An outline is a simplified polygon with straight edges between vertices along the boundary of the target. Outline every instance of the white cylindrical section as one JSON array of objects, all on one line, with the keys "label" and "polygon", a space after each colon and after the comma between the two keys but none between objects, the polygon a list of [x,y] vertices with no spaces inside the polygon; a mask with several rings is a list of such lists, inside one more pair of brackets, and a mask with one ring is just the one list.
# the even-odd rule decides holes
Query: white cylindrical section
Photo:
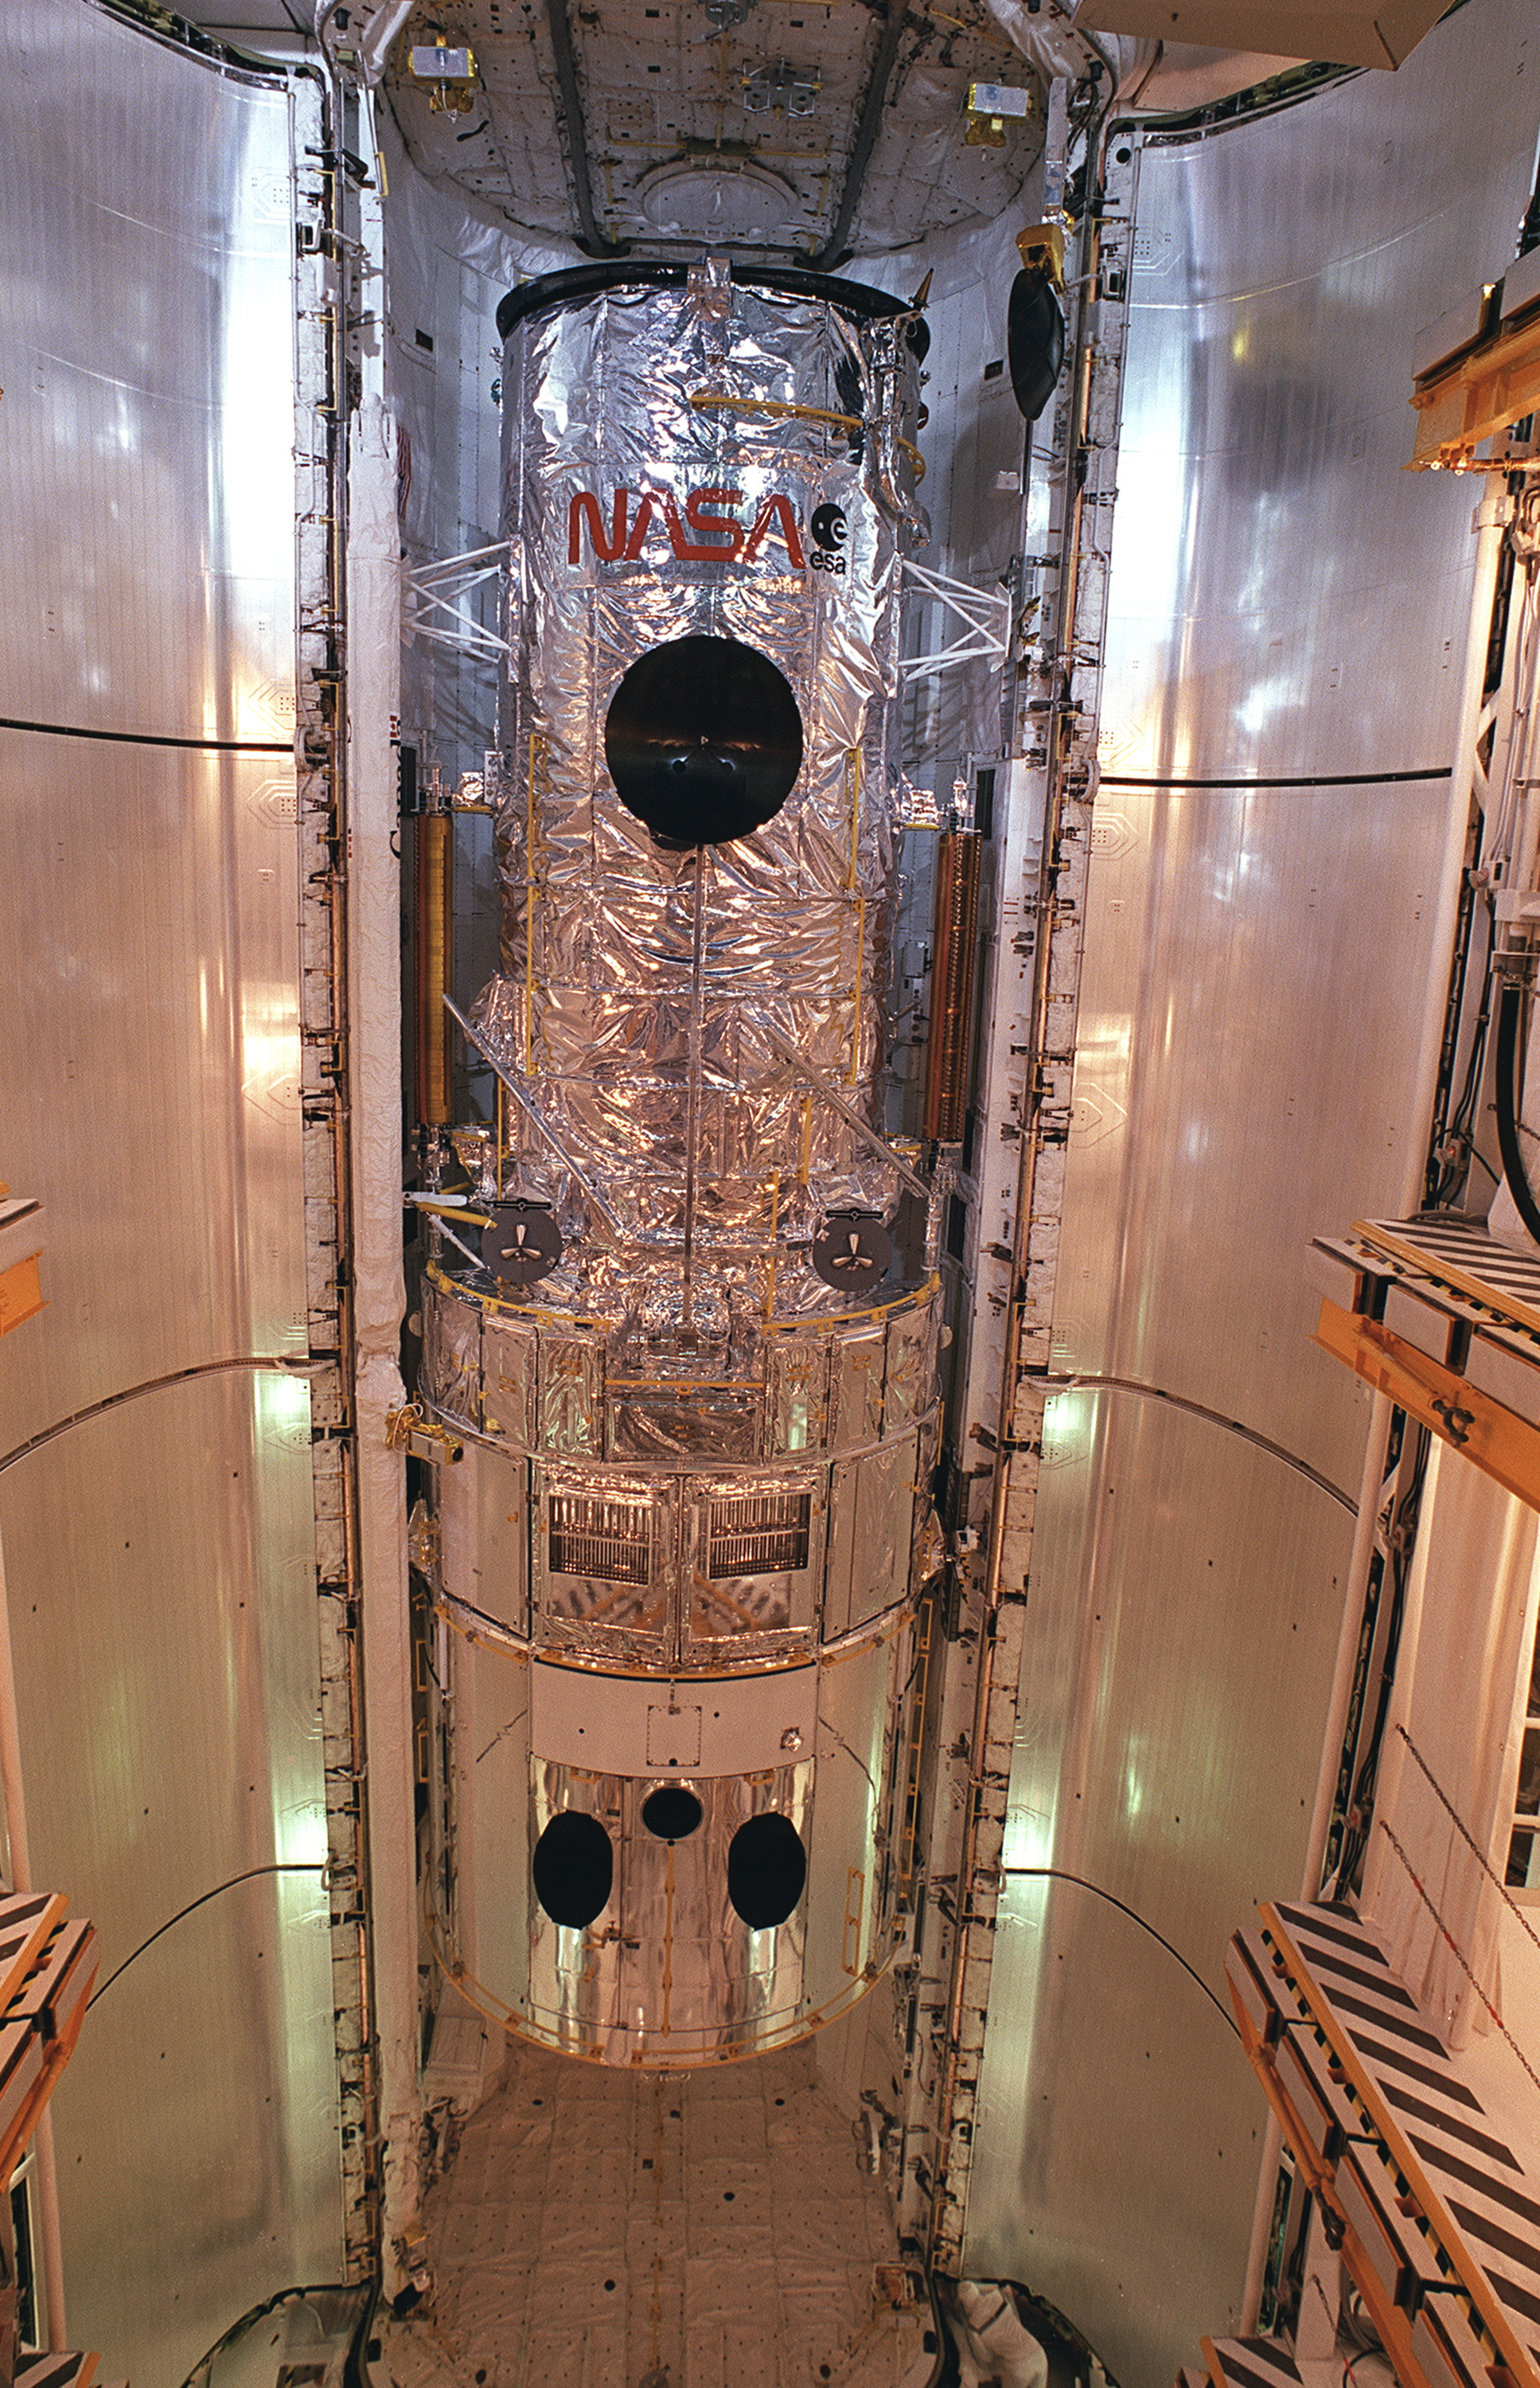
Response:
[{"label": "white cylindrical section", "polygon": [[455,1713],[483,1754],[460,1772],[462,1848],[476,1850],[472,1914],[448,1919],[449,1956],[469,1996],[523,2037],[612,2063],[686,2066],[750,2054],[804,2037],[861,1998],[892,1958],[899,1929],[899,1808],[913,1722],[906,1696],[914,1630],[909,1620],[817,1666],[751,1676],[661,1683],[523,1661],[504,1648],[461,1639],[455,1653]]}]

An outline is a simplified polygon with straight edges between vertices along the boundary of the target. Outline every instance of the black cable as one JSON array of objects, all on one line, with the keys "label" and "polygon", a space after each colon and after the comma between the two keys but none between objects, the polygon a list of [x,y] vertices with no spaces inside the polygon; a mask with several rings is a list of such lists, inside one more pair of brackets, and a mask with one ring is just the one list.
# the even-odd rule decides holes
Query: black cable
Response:
[{"label": "black cable", "polygon": [[1362,1865],[1367,1849],[1383,1739],[1395,1675],[1410,1563],[1416,1539],[1421,1495],[1432,1442],[1431,1430],[1420,1425],[1416,1429],[1410,1480],[1386,1529],[1391,1577],[1391,1597],[1375,1710],[1364,1753],[1352,1785],[1336,1876],[1337,1894],[1359,1888]]},{"label": "black cable", "polygon": [[[1486,949],[1482,976],[1480,1003],[1471,1035],[1463,1086],[1458,1102],[1445,1119],[1445,1139],[1464,1148],[1465,1160],[1455,1159],[1438,1179],[1429,1207],[1445,1209],[1462,1198],[1471,1157],[1477,1159],[1496,1181],[1497,1174],[1475,1149],[1474,1115],[1485,1063],[1491,1012],[1495,933],[1490,895],[1480,911],[1486,927]],[[1471,927],[1477,916],[1473,910]]]},{"label": "black cable", "polygon": [[1097,1885],[1067,1870],[1054,1867],[1005,1865],[1001,1871],[1008,1877],[1042,1878],[1064,1881],[1085,1889],[1114,1907],[1149,1935],[1179,1963],[1215,2008],[1231,2030],[1239,2037],[1238,2026],[1225,2006],[1199,1974],[1165,1936],[1130,1906]]},{"label": "black cable", "polygon": [[1540,1243],[1540,1211],[1528,1180],[1519,1142],[1517,1111],[1520,1099],[1517,1083],[1519,1028],[1522,991],[1517,980],[1509,980],[1504,986],[1498,1015],[1496,1063],[1496,1098],[1499,1148],[1507,1182],[1522,1224],[1533,1238]]},{"label": "black cable", "polygon": [[276,1863],[257,1867],[231,1877],[190,1902],[163,1924],[133,1950],[95,1991],[88,2004],[88,2013],[121,1975],[160,1937],[198,1908],[233,1887],[248,1881],[270,1875],[305,1872],[324,1874],[330,1861]]},{"label": "black cable", "polygon": [[372,2318],[378,2293],[378,2281],[372,2279],[361,2281],[298,2285],[280,2290],[234,2321],[195,2366],[182,2388],[207,2388],[215,2358],[251,2331],[258,2322],[289,2304],[312,2305],[318,2298],[358,2294],[364,2299],[360,2323],[355,2328],[347,2360],[344,2380],[351,2382],[362,2377],[357,2367],[357,2353],[364,2329]]},{"label": "black cable", "polygon": [[184,737],[178,735],[118,730],[14,718],[0,718],[0,729],[64,738],[198,752],[293,755],[293,740],[260,741]]},{"label": "black cable", "polygon": [[[1476,822],[1471,857],[1461,877],[1455,948],[1433,1115],[1433,1129],[1424,1175],[1423,1208],[1445,1208],[1460,1189],[1469,1175],[1469,1160],[1461,1169],[1452,1095],[1478,904],[1475,873],[1480,862],[1484,816]],[[1483,974],[1482,993],[1483,1009],[1487,996],[1487,976]]]}]

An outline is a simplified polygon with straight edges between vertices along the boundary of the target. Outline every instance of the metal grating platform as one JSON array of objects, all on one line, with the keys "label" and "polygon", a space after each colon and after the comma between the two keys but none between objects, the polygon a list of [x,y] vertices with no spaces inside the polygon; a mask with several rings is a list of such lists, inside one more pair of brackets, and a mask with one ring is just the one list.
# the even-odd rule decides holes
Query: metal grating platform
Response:
[{"label": "metal grating platform", "polygon": [[1540,1254],[1522,1253],[1491,1237],[1483,1222],[1458,1216],[1437,1216],[1405,1221],[1375,1220],[1355,1222],[1355,1234],[1481,1304],[1503,1309],[1522,1324],[1540,1333]]},{"label": "metal grating platform", "polygon": [[1540,2183],[1527,2174],[1401,1979],[1391,1970],[1376,1935],[1346,1907],[1263,1904],[1259,1929],[1235,1935],[1226,1969],[1244,2045],[1308,2185],[1320,2196],[1348,2266],[1401,2380],[1431,2388],[1480,2388],[1499,2374],[1528,2388],[1540,2382]]}]

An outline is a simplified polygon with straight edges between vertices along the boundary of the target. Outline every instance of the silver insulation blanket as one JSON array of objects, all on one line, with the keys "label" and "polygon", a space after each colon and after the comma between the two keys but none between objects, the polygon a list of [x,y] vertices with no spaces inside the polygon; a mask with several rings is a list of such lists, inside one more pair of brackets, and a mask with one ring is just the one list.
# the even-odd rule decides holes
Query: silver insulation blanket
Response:
[{"label": "silver insulation blanket", "polygon": [[[770,1021],[820,1076],[873,1122],[889,1034],[890,940],[896,885],[899,553],[912,497],[896,430],[915,374],[892,323],[865,323],[828,301],[730,285],[723,268],[701,267],[680,287],[623,286],[515,323],[504,354],[504,529],[512,555],[496,829],[503,891],[502,972],[479,998],[477,1023],[627,1234],[651,1246],[654,1275],[684,1246],[688,1208],[695,1251],[741,1279],[764,1315],[841,1306],[805,1264],[809,1237],[828,1207],[895,1208],[894,1174],[789,1066],[764,1032]],[[781,812],[751,835],[684,852],[662,846],[623,804],[605,764],[604,722],[621,678],[650,649],[697,635],[732,638],[768,656],[790,685],[802,718],[803,763]],[[544,1299],[603,1300],[637,1260],[605,1255],[590,1234],[543,1290]],[[573,1206],[574,1184],[538,1131],[515,1114],[510,1131],[528,1187]]]}]

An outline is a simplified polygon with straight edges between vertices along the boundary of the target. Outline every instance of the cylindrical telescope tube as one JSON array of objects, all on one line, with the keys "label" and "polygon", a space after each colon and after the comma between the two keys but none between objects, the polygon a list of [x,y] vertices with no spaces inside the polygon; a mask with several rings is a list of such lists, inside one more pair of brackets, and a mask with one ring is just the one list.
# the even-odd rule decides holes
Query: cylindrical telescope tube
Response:
[{"label": "cylindrical telescope tube", "polygon": [[462,1466],[435,1471],[434,1595],[458,1625],[445,1690],[456,1875],[434,1940],[483,2011],[539,2043],[624,2066],[710,2064],[806,2038],[865,1996],[900,1946],[917,1598],[940,1559],[925,1497],[938,1449],[939,1275],[888,1223],[915,1175],[882,1138],[900,819],[901,556],[917,533],[899,424],[917,408],[920,325],[891,295],[794,270],[764,273],[712,258],[694,267],[627,260],[541,277],[503,301],[503,531],[511,556],[498,747],[487,762],[502,902],[499,965],[465,1027],[505,1086],[509,1185],[424,1267],[420,1402],[463,1451]]},{"label": "cylindrical telescope tube", "polygon": [[418,1124],[430,1127],[444,1127],[452,1117],[447,1012],[443,998],[449,986],[452,949],[453,821],[450,812],[433,809],[419,816],[416,822],[415,919],[415,1100]]},{"label": "cylindrical telescope tube", "polygon": [[980,839],[978,831],[955,831],[943,833],[939,842],[933,948],[931,1009],[923,1124],[925,1138],[948,1144],[961,1141],[966,1101],[970,1033],[972,1021]]}]

